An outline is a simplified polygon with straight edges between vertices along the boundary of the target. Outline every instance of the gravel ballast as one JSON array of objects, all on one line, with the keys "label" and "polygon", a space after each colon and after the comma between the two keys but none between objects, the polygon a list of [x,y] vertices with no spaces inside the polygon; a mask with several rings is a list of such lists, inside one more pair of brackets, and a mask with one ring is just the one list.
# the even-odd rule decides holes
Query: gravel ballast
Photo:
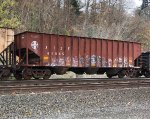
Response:
[{"label": "gravel ballast", "polygon": [[66,91],[45,92],[36,94],[37,93],[25,94],[0,95],[0,119],[150,119],[150,88],[136,88],[132,89],[106,89],[88,90]]}]

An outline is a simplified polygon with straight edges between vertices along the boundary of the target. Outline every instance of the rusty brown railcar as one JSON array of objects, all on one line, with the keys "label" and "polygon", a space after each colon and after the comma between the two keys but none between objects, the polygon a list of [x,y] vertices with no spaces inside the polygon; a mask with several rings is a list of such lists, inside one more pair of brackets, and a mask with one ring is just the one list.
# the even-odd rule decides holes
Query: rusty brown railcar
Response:
[{"label": "rusty brown railcar", "polygon": [[60,35],[40,33],[30,32],[25,32],[15,35],[16,53],[19,58],[18,65],[23,68],[19,71],[24,73],[24,77],[30,78],[31,76],[38,77],[40,75],[48,77],[53,73],[62,74],[69,70],[73,71],[77,73],[81,73],[85,72],[90,74],[95,73],[102,73],[106,72],[109,77],[121,74],[120,77],[125,75],[127,72],[131,72],[131,69],[136,65],[135,60],[140,56],[141,52],[141,44],[135,42],[123,41],[104,39],[94,38],[82,37],[72,36]]}]

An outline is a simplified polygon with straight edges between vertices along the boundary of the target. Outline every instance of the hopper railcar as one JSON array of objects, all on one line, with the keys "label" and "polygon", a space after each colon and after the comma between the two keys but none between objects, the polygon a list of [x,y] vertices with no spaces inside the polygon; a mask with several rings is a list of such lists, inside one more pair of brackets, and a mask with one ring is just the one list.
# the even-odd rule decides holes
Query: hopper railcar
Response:
[{"label": "hopper railcar", "polygon": [[[109,78],[113,76],[117,76],[121,78],[125,76],[130,77],[137,77],[144,74],[147,74],[148,71],[141,67],[144,65],[141,62],[141,45],[140,43],[125,41],[114,40],[95,38],[82,37],[50,34],[31,32],[26,31],[22,33],[14,35],[14,41],[11,45],[6,48],[14,50],[5,50],[11,55],[12,61],[10,62],[11,68],[10,72],[13,73],[16,79],[24,78],[22,79],[30,79],[33,77],[36,79],[40,78],[44,78],[46,79],[50,77],[53,73],[59,74],[63,74],[67,71],[72,71],[78,74],[83,74],[84,72],[88,74],[102,74],[106,73]],[[8,63],[8,57],[5,57],[5,58]]]},{"label": "hopper railcar", "polygon": [[102,74],[106,72],[107,76],[110,77],[117,75],[120,77],[133,75],[133,70],[135,70],[135,60],[140,56],[141,52],[141,44],[134,42],[121,41],[105,39],[93,38],[70,36],[50,34],[30,32],[25,32],[15,35],[16,55],[20,58],[18,63],[19,69],[15,71],[17,76],[21,76],[25,79],[30,79],[31,77],[38,78],[42,77],[43,78],[49,78],[51,74],[55,73],[58,74],[63,74],[69,70],[79,74],[85,73],[90,74]]}]

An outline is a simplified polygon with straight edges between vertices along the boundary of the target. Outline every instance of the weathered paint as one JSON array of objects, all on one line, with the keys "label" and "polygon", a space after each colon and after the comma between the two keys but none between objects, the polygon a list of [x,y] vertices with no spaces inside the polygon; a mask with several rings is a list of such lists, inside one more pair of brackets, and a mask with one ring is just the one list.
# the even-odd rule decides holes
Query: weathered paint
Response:
[{"label": "weathered paint", "polygon": [[6,47],[7,49],[7,45],[8,47],[14,40],[14,29],[6,28],[0,28],[0,52],[2,52]]},{"label": "weathered paint", "polygon": [[25,48],[33,52],[38,56],[40,57],[40,66],[56,66],[77,67],[126,67],[130,67],[134,66],[134,61],[141,53],[141,44],[133,42],[121,41],[104,39],[88,38],[84,37],[68,36],[61,35],[47,34],[28,32],[24,32],[15,36],[15,41],[17,45],[17,49],[20,49]]}]

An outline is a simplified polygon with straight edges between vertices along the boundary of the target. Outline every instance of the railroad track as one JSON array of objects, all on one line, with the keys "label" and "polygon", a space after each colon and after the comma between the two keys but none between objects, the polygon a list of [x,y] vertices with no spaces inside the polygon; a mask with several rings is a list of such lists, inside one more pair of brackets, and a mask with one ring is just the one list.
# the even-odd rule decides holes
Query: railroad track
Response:
[{"label": "railroad track", "polygon": [[91,79],[71,79],[67,80],[61,79],[36,80],[23,80],[17,81],[19,80],[11,81],[1,81],[0,84],[0,94],[11,93],[17,93],[34,92],[50,91],[61,90],[75,90],[84,89],[88,90],[100,88],[125,88],[142,87],[150,87],[150,79],[146,79],[142,78],[138,79],[110,79],[101,79],[93,78],[95,79],[89,78]]}]

